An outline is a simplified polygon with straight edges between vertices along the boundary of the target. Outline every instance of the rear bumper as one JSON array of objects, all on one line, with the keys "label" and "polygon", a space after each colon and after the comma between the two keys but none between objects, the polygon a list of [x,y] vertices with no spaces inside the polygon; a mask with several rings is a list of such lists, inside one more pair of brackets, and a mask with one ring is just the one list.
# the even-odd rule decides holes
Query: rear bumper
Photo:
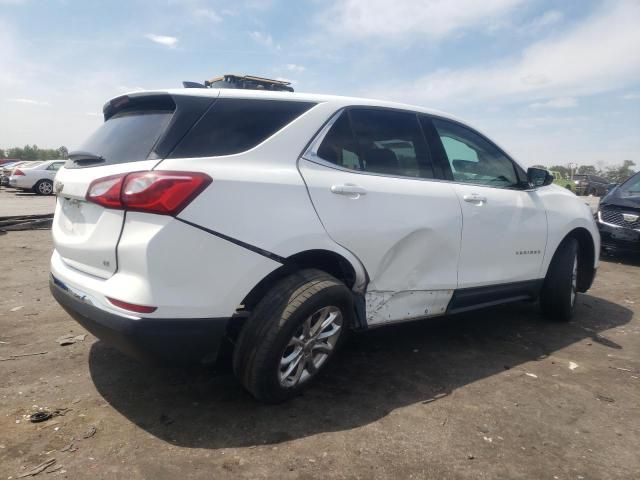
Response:
[{"label": "rear bumper", "polygon": [[9,177],[9,186],[17,188],[22,188],[29,189],[33,187],[33,183],[31,180],[27,180],[25,177],[19,176],[13,176]]},{"label": "rear bumper", "polygon": [[598,227],[600,232],[602,249],[614,250],[623,253],[636,253],[640,254],[640,231],[622,227],[614,227],[598,221]]},{"label": "rear bumper", "polygon": [[109,312],[95,306],[87,298],[70,289],[62,281],[50,276],[50,290],[55,299],[77,322],[94,335],[106,343],[139,360],[149,363],[157,363],[169,365],[180,365],[215,361],[224,336],[229,318],[170,319],[126,317]]}]

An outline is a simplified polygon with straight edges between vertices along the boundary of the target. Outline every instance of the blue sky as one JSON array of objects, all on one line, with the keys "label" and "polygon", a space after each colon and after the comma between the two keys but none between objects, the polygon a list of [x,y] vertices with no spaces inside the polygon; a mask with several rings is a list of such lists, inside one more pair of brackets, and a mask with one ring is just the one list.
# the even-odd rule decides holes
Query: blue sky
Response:
[{"label": "blue sky", "polygon": [[35,143],[42,147],[77,146],[101,122],[100,109],[108,98],[131,90],[180,87],[182,79],[199,81],[224,73],[247,73],[292,80],[297,91],[376,97],[442,109],[465,119],[492,137],[525,165],[567,163],[609,165],[631,159],[640,165],[640,0],[448,0],[321,0],[303,1],[267,0],[124,0],[0,0],[0,148]]}]

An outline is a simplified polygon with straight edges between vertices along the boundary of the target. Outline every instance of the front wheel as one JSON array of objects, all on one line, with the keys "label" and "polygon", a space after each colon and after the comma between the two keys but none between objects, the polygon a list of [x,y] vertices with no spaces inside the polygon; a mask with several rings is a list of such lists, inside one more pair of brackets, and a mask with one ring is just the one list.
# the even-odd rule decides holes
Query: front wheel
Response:
[{"label": "front wheel", "polygon": [[37,182],[37,183],[34,187],[34,191],[36,194],[43,195],[51,195],[53,192],[53,182],[50,180],[41,180]]},{"label": "front wheel", "polygon": [[275,285],[256,306],[240,333],[234,352],[234,372],[247,391],[259,400],[270,403],[281,402],[298,394],[326,365],[345,336],[350,322],[353,309],[351,290],[335,278],[321,271],[309,269],[297,272],[285,278]]},{"label": "front wheel", "polygon": [[568,321],[573,315],[577,294],[578,266],[578,242],[573,238],[568,238],[561,243],[553,257],[543,284],[540,296],[540,303],[543,313],[549,318],[559,321]]}]

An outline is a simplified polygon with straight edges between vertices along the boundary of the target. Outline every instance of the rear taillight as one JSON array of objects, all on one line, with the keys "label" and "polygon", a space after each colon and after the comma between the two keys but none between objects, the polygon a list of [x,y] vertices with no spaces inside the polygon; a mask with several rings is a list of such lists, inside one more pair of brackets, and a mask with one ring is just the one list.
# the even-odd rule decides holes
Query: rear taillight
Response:
[{"label": "rear taillight", "polygon": [[138,313],[151,313],[158,309],[156,308],[158,307],[133,304],[119,300],[107,297],[110,303],[122,309]]},{"label": "rear taillight", "polygon": [[25,174],[22,170],[18,169],[16,169],[13,174],[15,176],[25,176]]},{"label": "rear taillight", "polygon": [[106,177],[93,181],[89,187],[86,197],[88,201],[101,205],[106,208],[130,210],[169,215],[176,215],[183,209],[213,181],[207,174],[195,172],[144,171]]}]

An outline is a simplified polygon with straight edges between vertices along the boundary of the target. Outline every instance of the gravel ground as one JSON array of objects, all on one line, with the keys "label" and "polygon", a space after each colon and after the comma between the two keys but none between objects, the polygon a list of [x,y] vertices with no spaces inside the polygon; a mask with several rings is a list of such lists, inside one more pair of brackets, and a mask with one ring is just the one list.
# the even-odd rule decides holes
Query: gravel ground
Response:
[{"label": "gravel ground", "polygon": [[6,216],[23,215],[44,214],[53,213],[55,208],[56,202],[55,196],[42,196],[32,193],[10,188],[0,187],[0,217]]},{"label": "gravel ground", "polygon": [[[315,385],[300,397],[280,406],[261,406],[241,389],[224,363],[213,369],[163,369],[137,364],[88,335],[70,346],[59,346],[59,336],[86,334],[48,295],[48,260],[51,250],[50,231],[11,232],[0,239],[0,479],[14,479],[46,461],[56,461],[37,477],[78,479],[269,478],[386,478],[625,479],[640,478],[640,262],[604,260],[592,291],[579,297],[575,321],[559,325],[544,321],[533,304],[518,304],[455,317],[384,328],[353,336]],[[30,423],[24,416],[41,408],[70,410],[43,423]]]}]

